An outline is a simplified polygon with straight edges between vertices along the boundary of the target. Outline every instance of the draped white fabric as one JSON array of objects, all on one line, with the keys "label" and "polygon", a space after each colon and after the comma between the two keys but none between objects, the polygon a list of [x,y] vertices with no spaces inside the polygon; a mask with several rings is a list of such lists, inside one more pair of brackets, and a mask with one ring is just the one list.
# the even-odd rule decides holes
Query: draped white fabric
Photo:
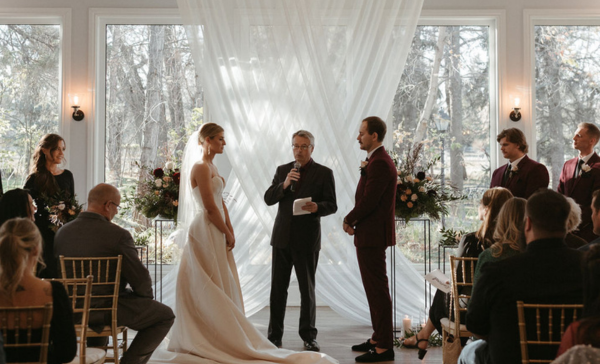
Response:
[{"label": "draped white fabric", "polygon": [[[336,180],[338,213],[322,218],[322,247],[317,274],[317,295],[341,315],[363,323],[370,323],[368,307],[357,263],[353,240],[341,230],[343,216],[353,208],[355,190],[359,177],[359,162],[366,154],[359,150],[356,137],[361,119],[371,115],[385,116],[389,113],[424,0],[260,0],[178,0],[204,90],[210,120],[224,126],[226,142],[226,156],[214,159],[228,182],[225,189],[233,199],[228,208],[236,236],[235,254],[248,316],[268,305],[271,276],[271,249],[269,242],[277,207],[268,207],[262,200],[277,166],[292,160],[291,135],[299,129],[311,130],[316,139],[313,159],[333,170]],[[424,307],[423,280],[397,248],[396,252],[397,313],[418,316]]]}]

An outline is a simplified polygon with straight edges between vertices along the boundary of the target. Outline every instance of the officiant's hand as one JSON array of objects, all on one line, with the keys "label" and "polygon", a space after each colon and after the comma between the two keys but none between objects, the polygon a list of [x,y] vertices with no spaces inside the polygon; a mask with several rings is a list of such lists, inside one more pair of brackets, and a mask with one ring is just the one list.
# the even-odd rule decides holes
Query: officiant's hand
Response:
[{"label": "officiant's hand", "polygon": [[283,184],[283,188],[286,189],[290,186],[292,180],[293,181],[298,181],[300,177],[300,173],[295,169],[292,169],[287,175],[285,180]]},{"label": "officiant's hand", "polygon": [[318,205],[314,202],[307,202],[303,207],[302,205],[302,210],[311,212],[312,213],[316,213],[318,210]]}]

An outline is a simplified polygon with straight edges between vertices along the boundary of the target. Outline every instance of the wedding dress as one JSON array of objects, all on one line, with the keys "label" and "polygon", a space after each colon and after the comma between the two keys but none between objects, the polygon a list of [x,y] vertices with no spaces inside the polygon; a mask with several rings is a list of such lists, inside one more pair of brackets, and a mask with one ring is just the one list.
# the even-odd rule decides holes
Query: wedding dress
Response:
[{"label": "wedding dress", "polygon": [[[209,221],[198,187],[191,189],[191,195],[195,204],[195,215],[189,224],[187,239],[180,262],[177,278],[176,301],[176,319],[171,331],[167,350],[165,341],[153,354],[150,363],[202,364],[207,363],[239,364],[248,363],[256,364],[261,363],[337,363],[336,360],[324,354],[313,352],[297,352],[284,349],[279,349],[255,328],[245,315],[241,290],[237,270],[232,251],[228,251],[224,234]],[[222,203],[224,180],[219,176],[214,176],[211,180],[215,204],[221,208],[221,216],[225,219]],[[243,238],[237,237],[238,244],[243,244]]]}]

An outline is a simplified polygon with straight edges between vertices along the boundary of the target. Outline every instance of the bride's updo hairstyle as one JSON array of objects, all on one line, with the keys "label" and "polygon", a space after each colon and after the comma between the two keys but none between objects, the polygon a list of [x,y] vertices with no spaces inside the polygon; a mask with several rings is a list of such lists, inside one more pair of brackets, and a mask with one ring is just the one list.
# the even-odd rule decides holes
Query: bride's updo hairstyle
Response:
[{"label": "bride's updo hairstyle", "polygon": [[15,218],[7,221],[0,227],[0,293],[5,299],[12,300],[16,291],[19,283],[22,278],[28,263],[29,257],[35,247],[38,249],[38,261],[44,266],[42,259],[42,238],[40,233],[34,222],[27,218]]},{"label": "bride's updo hairstyle", "polygon": [[198,135],[198,140],[199,144],[203,144],[203,143],[207,137],[212,139],[213,138],[220,133],[224,131],[222,127],[215,123],[210,122],[212,123],[206,123],[201,126]]}]

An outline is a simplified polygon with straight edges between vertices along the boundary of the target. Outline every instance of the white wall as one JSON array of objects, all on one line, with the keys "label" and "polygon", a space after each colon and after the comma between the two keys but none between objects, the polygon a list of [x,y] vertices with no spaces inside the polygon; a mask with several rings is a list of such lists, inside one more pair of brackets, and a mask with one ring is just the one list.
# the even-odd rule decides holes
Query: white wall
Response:
[{"label": "white wall", "polygon": [[[88,50],[89,46],[89,8],[177,8],[176,0],[1,0],[0,14],[6,10],[36,8],[71,8],[71,45],[70,74],[63,88],[69,92],[85,92],[85,99],[81,103],[86,116],[83,122],[75,122],[70,118],[71,111],[66,104],[63,119],[64,130],[69,133],[68,157],[69,167],[75,175],[76,193],[80,196],[85,196],[92,181],[88,181],[89,170],[92,166],[87,166],[88,156],[88,130],[94,121],[91,110],[93,93],[92,87],[93,83],[89,76]],[[588,13],[595,12],[600,14],[600,2],[596,0],[469,0],[425,0],[424,13],[437,13],[441,10],[446,11],[450,10],[454,14],[467,13],[477,10],[505,10],[505,25],[506,53],[498,56],[503,60],[505,71],[501,75],[499,92],[501,103],[499,129],[507,125],[516,126],[528,131],[532,130],[530,108],[527,94],[522,95],[523,120],[517,123],[509,123],[508,114],[510,110],[509,95],[516,92],[528,93],[530,89],[525,62],[523,25],[524,21],[524,9],[560,9],[563,13],[575,12]]]}]

